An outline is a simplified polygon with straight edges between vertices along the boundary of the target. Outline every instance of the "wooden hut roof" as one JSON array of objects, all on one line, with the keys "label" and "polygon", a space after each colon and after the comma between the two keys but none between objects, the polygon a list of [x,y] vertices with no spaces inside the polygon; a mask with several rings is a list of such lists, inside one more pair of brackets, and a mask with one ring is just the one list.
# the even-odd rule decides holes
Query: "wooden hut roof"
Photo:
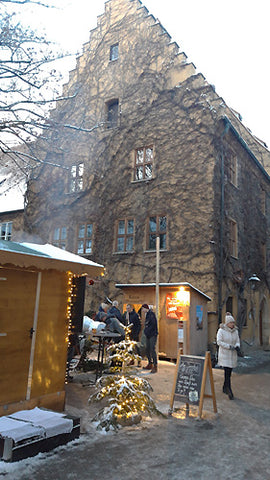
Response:
[{"label": "wooden hut roof", "polygon": [[[176,283],[159,283],[159,287],[161,287],[169,289],[173,287],[186,286],[195,291],[201,295],[206,298],[207,301],[211,301],[211,298],[201,291],[194,287],[194,286],[187,282],[178,282]],[[138,287],[136,288],[154,288],[156,287],[156,283],[138,283],[136,284],[115,284],[115,287],[118,288],[122,289]]]},{"label": "wooden hut roof", "polygon": [[20,243],[3,240],[0,240],[0,265],[2,266],[13,265],[18,267],[33,268],[38,270],[49,269],[53,269],[63,271],[71,271],[72,273],[80,275],[87,274],[94,277],[104,273],[104,266],[96,263],[85,258],[66,251],[49,244],[42,245],[31,243]]}]

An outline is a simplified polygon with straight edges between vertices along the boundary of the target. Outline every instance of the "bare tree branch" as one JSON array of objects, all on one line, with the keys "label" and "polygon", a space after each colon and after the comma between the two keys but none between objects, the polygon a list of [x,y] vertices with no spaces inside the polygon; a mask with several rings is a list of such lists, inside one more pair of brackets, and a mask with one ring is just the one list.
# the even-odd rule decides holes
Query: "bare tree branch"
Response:
[{"label": "bare tree branch", "polygon": [[0,0],[0,4],[3,3],[11,3],[24,5],[25,4],[35,4],[43,7],[50,8],[55,8],[54,6],[50,6],[47,4],[39,1],[33,0]]}]

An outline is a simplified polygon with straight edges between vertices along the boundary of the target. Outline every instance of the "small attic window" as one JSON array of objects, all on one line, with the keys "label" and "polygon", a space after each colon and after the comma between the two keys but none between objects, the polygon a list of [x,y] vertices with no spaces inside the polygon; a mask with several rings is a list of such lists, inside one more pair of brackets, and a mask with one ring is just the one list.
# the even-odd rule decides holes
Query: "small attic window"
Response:
[{"label": "small attic window", "polygon": [[118,43],[115,44],[110,47],[110,61],[114,61],[118,59]]},{"label": "small attic window", "polygon": [[119,99],[114,99],[106,103],[107,113],[107,128],[112,128],[117,127],[118,121]]}]

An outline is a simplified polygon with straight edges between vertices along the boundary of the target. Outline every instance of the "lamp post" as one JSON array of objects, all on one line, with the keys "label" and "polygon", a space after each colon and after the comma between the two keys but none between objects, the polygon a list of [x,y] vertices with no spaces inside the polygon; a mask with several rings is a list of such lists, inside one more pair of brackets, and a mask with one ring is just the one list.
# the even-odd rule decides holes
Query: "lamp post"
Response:
[{"label": "lamp post", "polygon": [[248,279],[251,289],[254,291],[256,289],[260,281],[260,279],[256,276],[258,275],[254,274]]},{"label": "lamp post", "polygon": [[[157,323],[158,333],[159,331],[159,280],[160,282],[159,277],[160,257],[160,237],[158,236],[156,236],[156,313]],[[159,353],[159,335],[157,338],[157,356]]]}]

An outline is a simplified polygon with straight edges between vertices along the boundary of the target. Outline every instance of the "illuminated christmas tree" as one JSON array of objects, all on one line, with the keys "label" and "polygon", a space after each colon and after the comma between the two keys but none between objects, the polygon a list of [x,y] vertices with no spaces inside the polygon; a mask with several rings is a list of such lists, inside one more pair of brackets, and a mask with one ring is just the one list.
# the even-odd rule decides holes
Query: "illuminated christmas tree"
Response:
[{"label": "illuminated christmas tree", "polygon": [[108,405],[102,408],[92,420],[98,422],[97,428],[107,430],[116,429],[120,426],[136,424],[141,421],[143,416],[156,414],[161,415],[149,393],[153,389],[148,381],[137,376],[131,375],[134,368],[130,365],[142,359],[136,352],[136,342],[130,341],[130,328],[126,326],[126,339],[118,343],[108,347],[109,359],[112,363],[112,371],[120,373],[113,375],[104,375],[97,381],[96,386],[97,392],[90,397],[89,402],[107,400]]}]

